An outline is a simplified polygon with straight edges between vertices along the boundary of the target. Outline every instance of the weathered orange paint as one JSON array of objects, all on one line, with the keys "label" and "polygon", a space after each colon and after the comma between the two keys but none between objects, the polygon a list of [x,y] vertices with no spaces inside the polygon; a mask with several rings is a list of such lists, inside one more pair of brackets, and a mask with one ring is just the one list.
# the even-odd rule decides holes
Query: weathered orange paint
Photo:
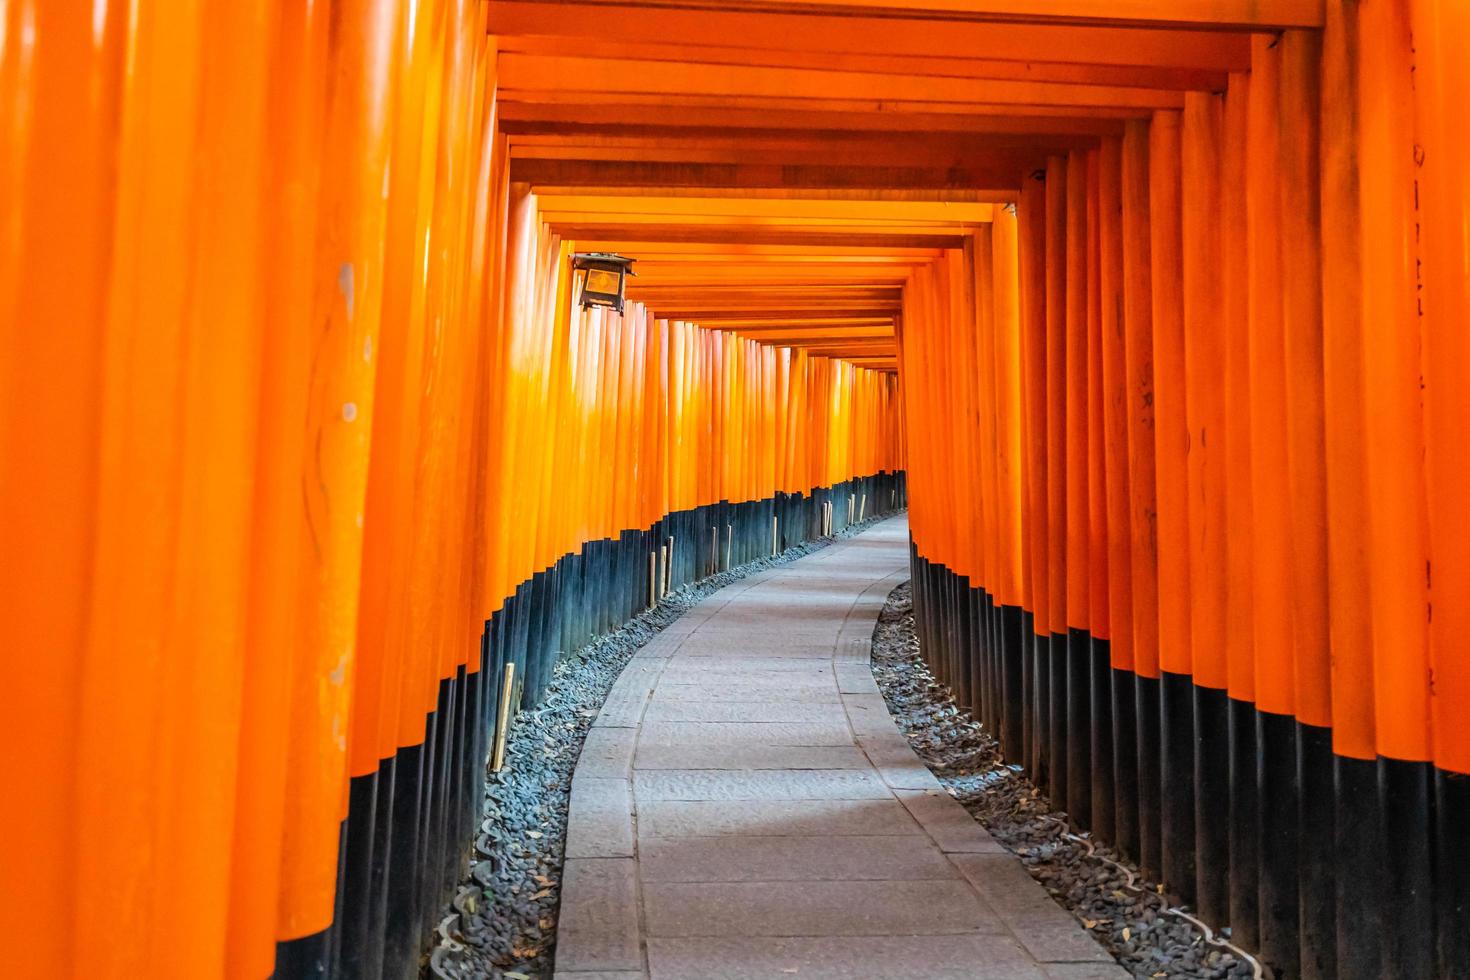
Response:
[{"label": "weathered orange paint", "polygon": [[1332,650],[1333,745],[1337,754],[1370,761],[1377,755],[1374,693],[1369,554],[1367,539],[1368,516],[1362,291],[1363,281],[1358,145],[1361,134],[1358,85],[1359,31],[1356,7],[1338,2],[1329,4],[1323,38],[1322,137],[1323,356],[1329,571],[1329,632]]},{"label": "weathered orange paint", "polygon": [[1441,0],[1414,3],[1415,89],[1418,106],[1418,139],[1424,151],[1420,170],[1421,248],[1424,258],[1423,363],[1427,502],[1430,557],[1428,628],[1430,644],[1432,745],[1436,764],[1453,772],[1470,773],[1470,684],[1470,659],[1465,650],[1470,631],[1470,499],[1470,448],[1466,444],[1470,414],[1470,391],[1462,382],[1470,365],[1470,340],[1464,326],[1470,322],[1470,279],[1465,274],[1470,251],[1463,232],[1470,214],[1470,141],[1457,119],[1470,94],[1470,65],[1458,54],[1470,40],[1470,9]]},{"label": "weathered orange paint", "polygon": [[1227,687],[1226,551],[1227,447],[1225,385],[1220,368],[1226,363],[1225,295],[1229,287],[1222,277],[1226,227],[1219,219],[1225,196],[1221,172],[1224,156],[1224,98],[1210,93],[1187,93],[1181,124],[1181,205],[1185,423],[1187,428],[1186,513],[1189,583],[1190,668],[1196,685],[1218,689]]},{"label": "weathered orange paint", "polygon": [[1246,182],[1245,187],[1247,252],[1252,511],[1253,515],[1254,699],[1260,711],[1291,715],[1295,704],[1290,602],[1291,518],[1287,487],[1286,371],[1281,309],[1280,168],[1278,145],[1281,139],[1277,92],[1279,85],[1279,53],[1268,38],[1255,39],[1248,99]]},{"label": "weathered orange paint", "polygon": [[1428,674],[1428,572],[1421,367],[1419,206],[1415,159],[1418,148],[1413,118],[1401,111],[1401,103],[1414,98],[1415,60],[1408,7],[1372,4],[1359,8],[1359,184],[1362,252],[1362,379],[1368,526],[1366,545],[1375,558],[1369,566],[1371,623],[1377,694],[1376,747],[1393,758],[1431,759]]},{"label": "weathered orange paint", "polygon": [[1188,475],[1189,434],[1186,412],[1187,373],[1186,369],[1181,216],[1181,118],[1178,112],[1156,112],[1149,129],[1149,208],[1152,268],[1153,390],[1157,510],[1159,650],[1161,670],[1188,675],[1192,668],[1190,613],[1190,573]]},{"label": "weathered orange paint", "polygon": [[1159,644],[1157,492],[1152,306],[1151,226],[1149,184],[1149,127],[1141,122],[1130,124],[1124,133],[1121,149],[1123,280],[1126,400],[1130,498],[1130,576],[1133,599],[1133,670],[1143,677],[1156,678],[1159,672]]},{"label": "weathered orange paint", "polygon": [[1067,160],[1065,171],[1065,237],[1064,372],[1062,376],[1061,395],[1066,482],[1056,484],[1063,496],[1066,583],[1064,628],[1089,629],[1091,597],[1089,579],[1090,565],[1089,408],[1088,389],[1089,367],[1089,267],[1088,185],[1086,155],[1074,151]]}]

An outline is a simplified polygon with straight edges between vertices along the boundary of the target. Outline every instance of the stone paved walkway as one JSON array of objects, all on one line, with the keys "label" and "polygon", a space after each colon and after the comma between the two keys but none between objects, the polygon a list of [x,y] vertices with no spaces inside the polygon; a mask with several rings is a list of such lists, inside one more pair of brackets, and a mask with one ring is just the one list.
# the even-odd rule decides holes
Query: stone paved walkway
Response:
[{"label": "stone paved walkway", "polygon": [[895,727],[868,668],[872,630],[888,593],[908,575],[906,522],[900,517],[796,562],[752,576],[714,594],[641,650],[619,678],[588,737],[574,777],[559,925],[556,976],[562,980],[732,980],[750,978],[966,978],[970,980],[1124,980],[1128,974],[938,784]]}]

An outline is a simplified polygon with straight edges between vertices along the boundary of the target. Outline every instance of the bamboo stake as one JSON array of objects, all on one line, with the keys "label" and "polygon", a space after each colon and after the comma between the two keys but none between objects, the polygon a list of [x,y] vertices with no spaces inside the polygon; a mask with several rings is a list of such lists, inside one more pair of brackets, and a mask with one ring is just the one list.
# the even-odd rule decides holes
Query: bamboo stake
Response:
[{"label": "bamboo stake", "polygon": [[515,664],[512,662],[505,665],[501,700],[498,709],[495,742],[491,771],[500,772],[504,763],[506,736],[510,716],[512,696],[515,689]]}]

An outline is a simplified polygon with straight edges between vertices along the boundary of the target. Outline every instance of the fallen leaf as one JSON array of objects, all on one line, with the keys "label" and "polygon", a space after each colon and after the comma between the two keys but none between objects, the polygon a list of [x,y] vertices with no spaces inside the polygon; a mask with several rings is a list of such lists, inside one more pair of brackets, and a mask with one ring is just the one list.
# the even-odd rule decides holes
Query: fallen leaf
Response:
[{"label": "fallen leaf", "polygon": [[551,890],[548,888],[539,891],[531,896],[531,900],[538,900],[546,897],[551,894]]},{"label": "fallen leaf", "polygon": [[527,836],[533,839],[541,839],[544,835],[538,831],[528,831]]},{"label": "fallen leaf", "polygon": [[1098,923],[1094,920],[1084,918],[1083,922],[1086,928],[1091,929],[1095,928]]},{"label": "fallen leaf", "polygon": [[1130,941],[1131,937],[1131,929],[1127,927],[1122,930],[1122,937],[1125,942]]},{"label": "fallen leaf", "polygon": [[531,980],[529,975],[517,972],[509,971],[502,974],[509,980]]}]

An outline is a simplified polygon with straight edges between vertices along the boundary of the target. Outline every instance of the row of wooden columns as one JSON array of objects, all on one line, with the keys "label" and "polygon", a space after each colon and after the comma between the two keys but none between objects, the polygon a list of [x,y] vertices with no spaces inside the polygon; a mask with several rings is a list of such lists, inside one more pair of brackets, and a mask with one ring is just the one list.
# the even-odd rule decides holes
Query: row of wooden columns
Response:
[{"label": "row of wooden columns", "polygon": [[[1452,121],[1470,99],[1470,76],[1451,53],[1470,41],[1470,19],[1447,3],[1331,2],[1323,30],[1253,38],[1249,72],[1233,72],[1223,92],[1186,92],[1182,110],[1157,110],[1094,148],[1053,156],[1021,186],[1011,233],[1004,212],[990,229],[910,281],[899,338],[910,446],[913,535],[924,575],[952,575],[984,595],[984,606],[1025,610],[1033,639],[1024,652],[979,652],[979,665],[937,652],[934,662],[975,706],[1005,727],[983,657],[1012,658],[1027,674],[1021,745],[1008,745],[1080,824],[1109,838],[1279,968],[1309,976],[1401,976],[1467,968],[1465,890],[1447,865],[1465,836],[1470,771],[1470,144]],[[937,584],[926,590],[938,644],[958,643],[952,629],[1004,646],[1004,632]],[[1096,713],[1118,711],[1112,685],[1125,685],[1131,718],[1126,735]],[[1387,840],[1406,844],[1386,870],[1378,848]]]}]

